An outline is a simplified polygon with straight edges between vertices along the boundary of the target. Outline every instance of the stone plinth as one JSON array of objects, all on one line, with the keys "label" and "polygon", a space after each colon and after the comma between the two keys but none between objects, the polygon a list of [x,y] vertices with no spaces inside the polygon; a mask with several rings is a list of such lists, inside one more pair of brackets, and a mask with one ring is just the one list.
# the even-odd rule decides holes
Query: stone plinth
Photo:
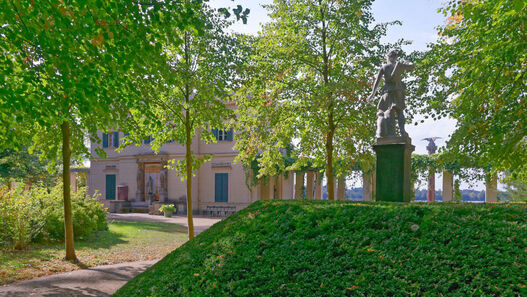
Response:
[{"label": "stone plinth", "polygon": [[384,138],[378,138],[376,144],[372,147],[376,153],[376,158],[377,162],[376,167],[376,201],[407,202],[411,201],[411,155],[415,148],[411,143],[411,139],[406,137],[388,137]]}]

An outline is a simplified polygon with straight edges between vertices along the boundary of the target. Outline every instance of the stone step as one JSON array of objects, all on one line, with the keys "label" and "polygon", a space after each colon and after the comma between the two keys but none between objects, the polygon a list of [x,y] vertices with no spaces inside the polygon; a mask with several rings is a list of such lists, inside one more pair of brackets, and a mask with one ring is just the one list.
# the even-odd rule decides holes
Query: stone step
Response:
[{"label": "stone step", "polygon": [[147,207],[123,207],[122,209],[121,207],[121,212],[124,213],[147,213],[149,212],[149,208]]}]

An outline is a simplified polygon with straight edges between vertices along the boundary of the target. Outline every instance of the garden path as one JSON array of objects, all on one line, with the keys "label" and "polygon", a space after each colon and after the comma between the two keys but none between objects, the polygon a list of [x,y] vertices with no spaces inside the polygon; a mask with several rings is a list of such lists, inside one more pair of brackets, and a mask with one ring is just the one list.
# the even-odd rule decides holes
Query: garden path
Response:
[{"label": "garden path", "polygon": [[[148,268],[157,262],[158,260],[152,261],[143,261],[101,266],[48,276],[26,281],[16,282],[0,288],[0,296],[110,296],[128,281]],[[153,216],[146,214],[110,214],[107,218],[117,220],[176,223],[187,227],[186,216],[175,216],[171,218],[166,218],[162,216]],[[222,218],[215,218],[194,216],[195,233],[199,234],[217,222]]]}]

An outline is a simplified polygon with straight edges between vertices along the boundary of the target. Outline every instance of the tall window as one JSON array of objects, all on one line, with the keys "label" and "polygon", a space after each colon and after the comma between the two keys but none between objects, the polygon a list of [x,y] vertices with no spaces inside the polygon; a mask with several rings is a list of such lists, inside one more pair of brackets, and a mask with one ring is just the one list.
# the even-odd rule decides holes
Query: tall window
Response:
[{"label": "tall window", "polygon": [[215,176],[215,202],[227,202],[228,200],[228,173],[216,173]]},{"label": "tall window", "polygon": [[230,129],[213,129],[212,131],[217,141],[233,141],[233,130],[232,128]]},{"label": "tall window", "polygon": [[106,200],[115,200],[116,192],[116,175],[114,174],[107,174],[106,177],[106,191],[105,196]]},{"label": "tall window", "polygon": [[119,146],[119,132],[115,131],[114,132],[108,133],[103,133],[102,136],[103,148],[107,148],[111,145],[110,144],[115,148],[118,148]]}]

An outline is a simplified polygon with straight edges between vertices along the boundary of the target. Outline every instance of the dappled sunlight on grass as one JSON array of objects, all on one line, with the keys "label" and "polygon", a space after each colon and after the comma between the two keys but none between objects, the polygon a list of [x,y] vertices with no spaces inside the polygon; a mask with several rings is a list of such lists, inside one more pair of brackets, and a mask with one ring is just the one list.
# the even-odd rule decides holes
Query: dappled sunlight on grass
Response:
[{"label": "dappled sunlight on grass", "polygon": [[78,238],[75,242],[76,254],[80,263],[73,263],[63,260],[65,255],[63,243],[32,244],[25,250],[19,251],[4,247],[0,249],[0,284],[5,284],[17,280],[27,279],[59,272],[65,272],[87,267],[128,262],[159,259],[182,244],[187,240],[187,229],[179,225],[166,223],[134,222],[110,221],[108,231],[99,231],[84,238]]}]

